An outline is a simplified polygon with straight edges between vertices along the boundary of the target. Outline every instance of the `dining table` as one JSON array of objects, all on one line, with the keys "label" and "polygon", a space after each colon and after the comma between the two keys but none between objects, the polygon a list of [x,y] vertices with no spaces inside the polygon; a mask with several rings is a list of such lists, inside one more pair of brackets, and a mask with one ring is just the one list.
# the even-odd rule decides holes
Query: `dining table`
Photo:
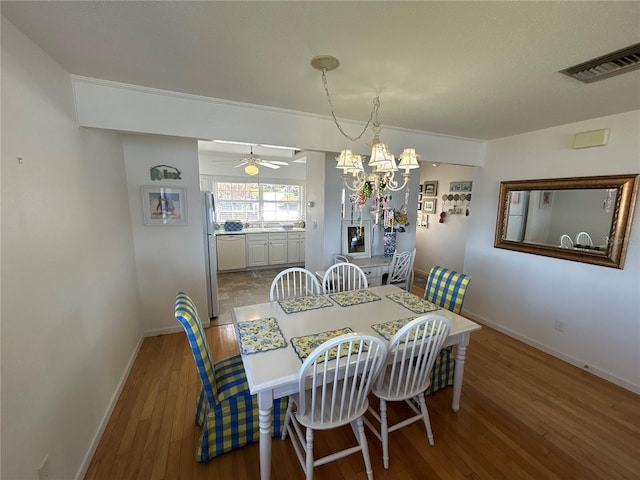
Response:
[{"label": "dining table", "polygon": [[303,360],[316,346],[326,340],[347,332],[362,332],[379,336],[388,341],[395,331],[412,319],[431,312],[445,316],[450,322],[449,334],[443,346],[456,345],[452,407],[453,411],[459,411],[466,350],[472,333],[482,327],[471,320],[430,303],[424,299],[391,285],[385,285],[347,292],[292,298],[233,308],[232,317],[251,394],[257,395],[259,414],[260,479],[269,480],[271,473],[272,423],[273,400],[298,392],[298,377]]}]

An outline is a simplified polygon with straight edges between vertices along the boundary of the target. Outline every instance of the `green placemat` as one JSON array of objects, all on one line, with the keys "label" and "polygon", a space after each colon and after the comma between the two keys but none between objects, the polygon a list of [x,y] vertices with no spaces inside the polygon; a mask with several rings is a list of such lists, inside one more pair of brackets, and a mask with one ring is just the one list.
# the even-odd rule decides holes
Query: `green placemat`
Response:
[{"label": "green placemat", "polygon": [[[299,358],[303,361],[306,359],[313,350],[326,341],[344,334],[353,332],[352,328],[346,327],[339,329],[333,330],[297,337],[293,337],[290,341]],[[331,350],[329,357],[330,360],[336,358],[336,352]]]},{"label": "green placemat", "polygon": [[262,352],[285,347],[287,344],[275,318],[271,317],[257,320],[238,323],[238,332],[241,354],[250,354]]},{"label": "green placemat", "polygon": [[415,313],[420,314],[431,312],[440,309],[440,307],[431,303],[426,300],[408,292],[402,292],[387,295],[387,298],[399,304]]},{"label": "green placemat", "polygon": [[356,290],[352,291],[349,291],[337,293],[329,295],[337,304],[344,307],[349,306],[381,300],[381,298],[367,290]]},{"label": "green placemat", "polygon": [[313,296],[295,297],[279,300],[278,302],[285,313],[289,314],[304,311],[332,306],[333,305],[326,297],[318,295]]}]

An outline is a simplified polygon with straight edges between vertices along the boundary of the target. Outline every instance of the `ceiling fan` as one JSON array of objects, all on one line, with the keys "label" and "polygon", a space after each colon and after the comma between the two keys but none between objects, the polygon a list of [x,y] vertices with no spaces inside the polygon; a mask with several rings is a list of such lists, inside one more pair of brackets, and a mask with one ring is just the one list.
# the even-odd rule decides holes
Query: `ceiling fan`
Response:
[{"label": "ceiling fan", "polygon": [[290,165],[286,162],[282,161],[271,160],[267,160],[261,159],[253,154],[253,147],[251,147],[251,151],[250,156],[245,158],[238,164],[233,168],[238,168],[244,166],[244,169],[247,174],[252,176],[259,173],[259,166],[267,167],[273,169],[277,169],[281,166],[285,166]]}]

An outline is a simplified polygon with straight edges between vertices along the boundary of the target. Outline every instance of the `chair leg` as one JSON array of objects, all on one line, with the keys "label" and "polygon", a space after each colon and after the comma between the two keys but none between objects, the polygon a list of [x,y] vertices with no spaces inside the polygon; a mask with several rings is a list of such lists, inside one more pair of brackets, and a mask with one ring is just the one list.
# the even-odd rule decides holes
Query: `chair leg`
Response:
[{"label": "chair leg", "polygon": [[373,480],[373,474],[368,446],[368,445],[364,429],[363,418],[361,417],[356,420],[358,433],[359,441],[361,447],[365,465],[365,469],[367,474],[368,480]]},{"label": "chair leg", "polygon": [[380,424],[381,431],[380,429],[383,451],[383,460],[384,468],[387,469],[389,468],[389,457],[388,426],[387,409],[386,400],[380,399]]},{"label": "chair leg", "polygon": [[306,452],[306,467],[305,465],[306,480],[313,480],[313,470],[314,466],[313,451],[313,430],[310,428],[306,428],[306,444],[305,448]]},{"label": "chair leg", "polygon": [[291,416],[293,400],[289,397],[287,408],[285,415],[285,421],[283,427],[282,434],[281,438],[283,439],[281,440],[286,440],[287,433],[291,420]]},{"label": "chair leg", "polygon": [[423,418],[427,432],[428,439],[431,446],[434,446],[434,439],[431,426],[430,421],[428,410],[426,404],[425,397],[422,393],[418,397]]}]

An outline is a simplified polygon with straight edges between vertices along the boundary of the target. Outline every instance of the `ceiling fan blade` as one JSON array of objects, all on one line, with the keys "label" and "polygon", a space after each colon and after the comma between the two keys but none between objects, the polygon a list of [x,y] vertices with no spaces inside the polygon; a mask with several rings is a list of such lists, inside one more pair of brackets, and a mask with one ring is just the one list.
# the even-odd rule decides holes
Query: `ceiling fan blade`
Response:
[{"label": "ceiling fan blade", "polygon": [[249,162],[246,160],[244,160],[242,161],[233,167],[233,168],[237,168],[247,165]]},{"label": "ceiling fan blade", "polygon": [[279,165],[275,165],[271,163],[264,161],[263,161],[258,164],[261,166],[267,167],[273,169],[279,169],[280,167]]},{"label": "ceiling fan blade", "polygon": [[[273,160],[268,160],[268,162],[274,164],[278,165],[287,166],[289,165],[288,162]],[[264,163],[264,160],[263,161]]]}]

